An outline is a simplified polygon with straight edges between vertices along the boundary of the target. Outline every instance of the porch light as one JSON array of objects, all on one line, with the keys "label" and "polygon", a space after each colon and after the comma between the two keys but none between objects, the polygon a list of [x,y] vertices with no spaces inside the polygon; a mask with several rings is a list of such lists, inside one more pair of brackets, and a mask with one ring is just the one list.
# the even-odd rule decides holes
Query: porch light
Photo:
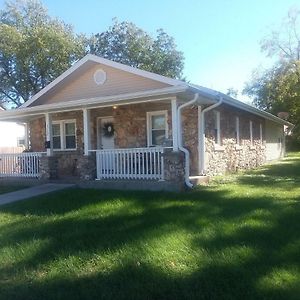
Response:
[{"label": "porch light", "polygon": [[116,108],[117,110],[117,106],[113,106],[114,111]]}]

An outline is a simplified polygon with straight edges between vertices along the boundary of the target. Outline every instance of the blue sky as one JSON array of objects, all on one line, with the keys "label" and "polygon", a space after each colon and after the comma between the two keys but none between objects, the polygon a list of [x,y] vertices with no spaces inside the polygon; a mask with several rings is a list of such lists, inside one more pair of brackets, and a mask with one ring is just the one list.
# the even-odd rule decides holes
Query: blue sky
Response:
[{"label": "blue sky", "polygon": [[[43,0],[44,5],[49,9],[50,15],[58,17],[68,23],[73,24],[75,31],[89,34],[104,31],[112,24],[112,18],[117,17],[119,21],[131,21],[148,32],[154,34],[158,28],[162,28],[175,39],[179,50],[183,51],[185,58],[184,76],[191,82],[225,92],[230,87],[242,90],[246,81],[250,79],[252,70],[257,67],[270,65],[270,59],[266,58],[260,51],[259,41],[274,27],[278,27],[290,8],[295,6],[300,8],[300,0],[209,0],[130,0],[86,0],[82,1],[68,0]],[[0,6],[3,7],[4,0],[0,0]],[[245,96],[240,96],[241,100],[247,100]]]}]

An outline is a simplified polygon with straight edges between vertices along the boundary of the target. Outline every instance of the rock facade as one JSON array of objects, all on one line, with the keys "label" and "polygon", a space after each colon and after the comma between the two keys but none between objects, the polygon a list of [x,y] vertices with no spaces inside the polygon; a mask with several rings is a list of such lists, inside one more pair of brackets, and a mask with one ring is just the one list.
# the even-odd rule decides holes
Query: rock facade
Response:
[{"label": "rock facade", "polygon": [[[217,110],[220,112],[220,133],[221,141],[220,145],[216,145],[215,136],[215,131],[214,114],[213,110],[206,113],[205,121],[206,165],[205,169],[207,175],[216,175],[223,174],[227,172],[234,172],[243,169],[250,169],[261,165],[266,162],[265,131],[265,120],[257,116],[222,104]],[[239,132],[240,138],[237,142],[236,135],[236,117],[239,117]],[[252,121],[253,127],[253,140],[251,145],[250,136],[250,121]],[[262,126],[262,142],[260,139],[260,123]]]},{"label": "rock facade", "polygon": [[163,156],[164,162],[164,180],[172,182],[180,186],[181,190],[184,186],[184,178],[185,174],[184,169],[185,160],[183,152],[174,152],[171,150],[164,152]]}]

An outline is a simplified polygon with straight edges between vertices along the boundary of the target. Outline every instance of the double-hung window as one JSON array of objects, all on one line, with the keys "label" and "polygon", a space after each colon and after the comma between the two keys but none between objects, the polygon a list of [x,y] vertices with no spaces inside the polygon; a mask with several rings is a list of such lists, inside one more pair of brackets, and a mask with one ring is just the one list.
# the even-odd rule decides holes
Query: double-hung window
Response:
[{"label": "double-hung window", "polygon": [[168,130],[167,115],[167,111],[156,111],[154,112],[148,112],[147,115],[147,122],[148,142],[148,146],[159,146],[163,145],[163,144],[168,137]]},{"label": "double-hung window", "polygon": [[52,133],[53,149],[58,150],[75,150],[76,148],[76,124],[75,120],[63,120],[59,121],[54,121],[52,125]]}]

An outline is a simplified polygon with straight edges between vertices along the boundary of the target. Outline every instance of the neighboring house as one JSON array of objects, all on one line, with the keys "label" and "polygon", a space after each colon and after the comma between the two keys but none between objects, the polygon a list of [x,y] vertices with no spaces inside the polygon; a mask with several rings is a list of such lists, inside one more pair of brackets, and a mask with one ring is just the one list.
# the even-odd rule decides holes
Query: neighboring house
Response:
[{"label": "neighboring house", "polygon": [[214,175],[258,166],[269,160],[281,158],[285,152],[285,129],[291,128],[292,124],[275,116],[255,108],[216,91],[134,68],[89,54],[76,63],[69,69],[16,110],[0,112],[0,120],[11,120],[27,123],[29,145],[34,161],[35,170],[25,176],[39,176],[43,178],[63,178],[73,176],[84,180],[99,179],[119,180],[123,179],[138,180],[156,180],[159,185],[163,186],[163,182],[181,186],[185,183],[190,186],[189,176]]},{"label": "neighboring house", "polygon": [[[19,147],[25,147],[25,129],[23,124],[19,124],[14,122],[0,122],[0,153],[5,152],[7,148],[8,149],[11,149]],[[5,110],[0,104],[0,111],[4,111]]]}]

